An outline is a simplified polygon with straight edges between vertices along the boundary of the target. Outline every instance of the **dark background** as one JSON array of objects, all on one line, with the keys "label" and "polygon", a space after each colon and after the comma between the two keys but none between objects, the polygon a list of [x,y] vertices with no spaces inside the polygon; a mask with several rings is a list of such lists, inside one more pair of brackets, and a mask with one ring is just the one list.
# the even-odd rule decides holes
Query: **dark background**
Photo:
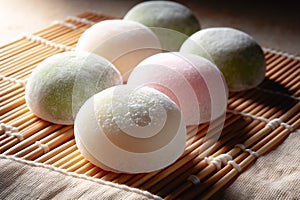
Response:
[{"label": "dark background", "polygon": [[[201,24],[202,28],[222,26],[234,27],[246,32],[251,35],[264,47],[272,48],[294,54],[300,54],[300,10],[295,1],[241,1],[191,0],[185,1],[178,1],[190,8],[198,18]],[[75,15],[87,11],[93,11],[118,17],[123,17],[130,8],[141,1],[135,0],[112,0],[108,1],[100,0],[11,0],[0,0],[0,45],[4,44],[17,38],[23,33],[31,33],[49,25],[55,20],[63,20],[70,15]]]}]

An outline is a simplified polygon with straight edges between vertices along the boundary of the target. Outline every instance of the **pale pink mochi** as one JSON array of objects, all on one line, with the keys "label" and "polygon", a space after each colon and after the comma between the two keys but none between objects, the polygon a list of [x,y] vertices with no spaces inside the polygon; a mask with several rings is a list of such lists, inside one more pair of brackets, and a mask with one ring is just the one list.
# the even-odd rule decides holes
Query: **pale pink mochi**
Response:
[{"label": "pale pink mochi", "polygon": [[184,116],[186,125],[195,125],[213,120],[223,115],[226,111],[228,96],[228,89],[222,73],[215,65],[208,60],[202,57],[196,55],[177,52],[169,52],[167,53],[160,53],[147,58],[140,63],[132,72],[129,77],[127,84],[132,85],[146,85],[154,88],[164,93],[172,99],[180,108]]}]

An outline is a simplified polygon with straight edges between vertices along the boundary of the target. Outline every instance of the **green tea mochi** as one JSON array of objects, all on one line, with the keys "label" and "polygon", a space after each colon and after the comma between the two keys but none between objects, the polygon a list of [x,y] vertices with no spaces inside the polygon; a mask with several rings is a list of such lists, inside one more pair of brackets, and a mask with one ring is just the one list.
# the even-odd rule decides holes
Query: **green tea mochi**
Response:
[{"label": "green tea mochi", "polygon": [[30,110],[37,116],[47,121],[59,124],[73,124],[75,116],[82,104],[90,97],[96,93],[101,91],[109,87],[122,83],[122,79],[120,74],[114,66],[107,60],[97,55],[85,52],[64,52],[51,56],[40,63],[33,71],[28,80],[25,92],[26,103]]},{"label": "green tea mochi", "polygon": [[265,79],[266,65],[264,55],[262,49],[256,41],[249,35],[241,31],[231,28],[219,27],[217,28],[210,28],[204,29],[195,33],[186,40],[180,48],[180,52],[191,53],[202,56],[212,61],[222,72],[226,80],[230,92],[247,90],[255,87],[261,83]]},{"label": "green tea mochi", "polygon": [[200,29],[200,25],[197,19],[190,9],[183,5],[175,2],[169,1],[146,1],[138,4],[129,10],[125,16],[124,15],[124,20],[129,20],[138,22],[143,24],[151,28],[156,34],[159,38],[163,46],[164,50],[173,51],[179,50],[182,43],[192,34]]}]

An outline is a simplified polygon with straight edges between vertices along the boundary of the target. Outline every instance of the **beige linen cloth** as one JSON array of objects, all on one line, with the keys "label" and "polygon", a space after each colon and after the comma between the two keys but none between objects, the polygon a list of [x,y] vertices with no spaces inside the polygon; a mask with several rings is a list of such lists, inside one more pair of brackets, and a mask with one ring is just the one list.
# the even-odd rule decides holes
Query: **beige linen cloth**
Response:
[{"label": "beige linen cloth", "polygon": [[236,200],[246,199],[249,200],[300,200],[300,129],[290,134],[290,136],[274,150],[263,156],[259,157],[255,164],[241,174],[230,187],[218,193],[213,199]]},{"label": "beige linen cloth", "polygon": [[[35,166],[0,155],[0,199],[61,199],[119,199],[158,199],[160,198],[147,192],[125,186],[119,185],[104,181],[97,182],[76,176],[71,175],[58,171],[54,170],[50,167],[39,166]],[[279,147],[264,156],[259,157],[255,164],[241,174],[230,187],[218,193],[212,199],[237,200],[243,199],[254,200],[279,200],[284,199],[293,200],[300,199],[300,130],[290,135]]]},{"label": "beige linen cloth", "polygon": [[85,199],[83,200],[93,199],[102,200],[109,199],[124,200],[122,199],[132,200],[155,199],[160,199],[160,197],[151,194],[151,193],[122,185],[100,180],[90,180],[91,178],[84,176],[79,176],[74,173],[66,173],[62,170],[56,169],[50,166],[32,165],[36,163],[26,163],[21,160],[16,160],[12,157],[7,157],[0,154],[0,199],[24,200],[45,199],[57,199],[61,200],[70,199]]}]

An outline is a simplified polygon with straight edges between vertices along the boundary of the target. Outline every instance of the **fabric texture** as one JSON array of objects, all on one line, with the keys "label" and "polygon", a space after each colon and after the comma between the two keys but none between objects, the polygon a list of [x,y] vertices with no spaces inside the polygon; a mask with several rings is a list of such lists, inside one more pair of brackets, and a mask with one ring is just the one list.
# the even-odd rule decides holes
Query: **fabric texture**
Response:
[{"label": "fabric texture", "polygon": [[[11,157],[0,155],[0,199],[12,199],[16,200],[31,199],[116,199],[126,199],[130,200],[141,199],[159,199],[161,198],[148,192],[109,182],[100,180],[95,182],[93,178],[76,176],[75,173],[68,173],[54,167],[32,162],[24,161]],[[299,152],[300,146],[300,129],[293,133],[278,147],[274,150],[263,156],[259,157],[257,161],[237,178],[232,185],[216,194],[212,199],[215,200],[236,200],[245,199],[252,200],[285,199],[292,200],[300,199],[300,156]]]},{"label": "fabric texture", "polygon": [[49,166],[32,162],[29,162],[19,159],[2,155],[0,157],[0,199],[26,200],[39,199],[60,199],[58,200],[67,199],[118,199],[134,200],[147,199],[160,199],[160,197],[151,194],[151,193],[126,186],[100,180],[88,180],[93,178],[82,176],[78,176],[74,173],[63,172],[62,170]]},{"label": "fabric texture", "polygon": [[293,133],[280,145],[274,150],[263,156],[259,157],[257,161],[249,168],[245,171],[226,189],[221,191],[213,197],[213,199],[240,200],[240,199],[255,200],[293,200],[300,199],[300,130]]}]

